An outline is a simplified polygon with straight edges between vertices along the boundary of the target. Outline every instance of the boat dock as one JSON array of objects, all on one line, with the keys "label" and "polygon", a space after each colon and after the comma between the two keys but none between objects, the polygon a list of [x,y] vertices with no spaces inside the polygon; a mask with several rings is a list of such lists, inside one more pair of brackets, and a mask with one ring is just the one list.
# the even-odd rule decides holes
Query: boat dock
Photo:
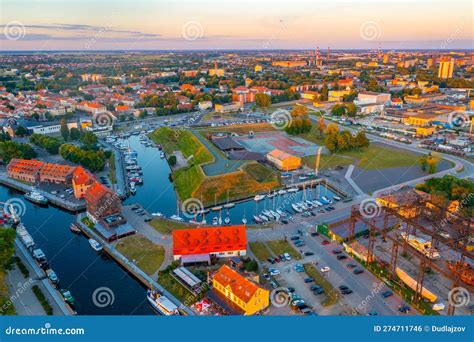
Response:
[{"label": "boat dock", "polygon": [[[77,217],[77,227],[89,238],[95,239],[97,241],[102,245],[104,251],[106,251],[110,256],[130,273],[133,275],[148,288],[153,290],[157,290],[161,292],[176,305],[179,307],[180,312],[186,315],[194,315],[193,311],[182,303],[175,297],[144,272],[132,262],[119,252],[118,252],[114,246],[104,240],[96,233],[81,221],[86,215],[80,213]],[[144,300],[146,295],[144,291]]]},{"label": "boat dock", "polygon": [[116,184],[111,185],[114,187],[114,191],[119,194],[122,199],[126,198],[129,194],[129,190],[128,183],[126,176],[125,163],[123,153],[113,145],[108,143],[101,139],[98,141],[105,147],[111,150],[114,156],[115,160],[115,172]]},{"label": "boat dock", "polygon": [[[70,201],[66,199],[56,196],[48,192],[43,191],[40,189],[34,189],[42,195],[48,199],[49,203],[61,208],[75,213],[85,210],[86,206],[83,200],[75,202]],[[26,193],[31,190],[31,184],[26,184],[10,178],[5,175],[1,174],[0,177],[0,183],[10,188]]]}]

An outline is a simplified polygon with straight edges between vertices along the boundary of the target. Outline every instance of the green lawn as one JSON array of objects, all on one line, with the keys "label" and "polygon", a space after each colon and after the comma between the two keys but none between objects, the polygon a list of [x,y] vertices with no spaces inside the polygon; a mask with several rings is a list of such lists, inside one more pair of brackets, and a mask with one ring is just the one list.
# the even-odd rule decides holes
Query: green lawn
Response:
[{"label": "green lawn", "polygon": [[250,248],[253,253],[259,260],[264,261],[265,261],[272,256],[265,243],[261,242],[250,242],[249,244]]},{"label": "green lawn", "polygon": [[301,255],[286,241],[282,240],[277,240],[275,241],[269,241],[265,243],[270,247],[270,248],[275,255],[279,255],[284,253],[288,253],[292,258],[297,260],[301,259]]},{"label": "green lawn", "polygon": [[341,155],[356,158],[359,162],[357,166],[366,170],[373,169],[378,169],[398,167],[408,167],[419,164],[419,156],[413,153],[397,149],[385,147],[377,144],[371,144],[369,147],[341,153]]},{"label": "green lawn", "polygon": [[160,233],[163,234],[171,234],[173,230],[182,229],[186,229],[191,228],[193,227],[189,224],[184,223],[171,220],[164,219],[158,218],[154,218],[152,221],[148,222],[152,227]]},{"label": "green lawn", "polygon": [[335,288],[332,285],[313,265],[309,264],[304,264],[305,271],[307,275],[315,279],[315,283],[323,288],[325,292],[324,295],[327,297],[320,303],[324,306],[334,305],[339,299],[339,294]]},{"label": "green lawn", "polygon": [[254,179],[259,182],[269,182],[273,181],[278,178],[278,174],[268,167],[256,162],[252,162],[246,164],[241,168],[246,172]]},{"label": "green lawn", "polygon": [[186,302],[188,305],[192,303],[192,299],[196,297],[185,287],[178,282],[169,272],[160,272],[157,281],[160,284],[174,296],[182,302]]},{"label": "green lawn", "polygon": [[130,260],[134,262],[139,268],[149,275],[154,274],[159,268],[163,262],[165,252],[163,247],[153,243],[142,235],[138,234],[120,239],[116,246],[117,250]]},{"label": "green lawn", "polygon": [[[337,166],[346,166],[350,165],[354,163],[354,159],[337,155],[333,155],[321,154],[319,166],[319,170],[334,168]],[[315,168],[316,156],[306,156],[302,158],[303,164],[313,169]]]}]

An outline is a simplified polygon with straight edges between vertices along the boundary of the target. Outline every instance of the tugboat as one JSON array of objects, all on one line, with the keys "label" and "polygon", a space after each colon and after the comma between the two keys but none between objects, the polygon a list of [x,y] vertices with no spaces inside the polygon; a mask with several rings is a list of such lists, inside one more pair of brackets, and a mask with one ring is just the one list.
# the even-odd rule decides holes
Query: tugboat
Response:
[{"label": "tugboat", "polygon": [[25,198],[30,201],[37,204],[46,205],[48,204],[48,199],[37,191],[33,190],[24,195]]},{"label": "tugboat", "polygon": [[159,314],[168,316],[175,315],[179,315],[178,307],[169,299],[156,291],[151,290],[147,290],[147,299],[150,304]]},{"label": "tugboat", "polygon": [[89,243],[92,248],[97,252],[100,252],[103,248],[100,244],[100,243],[93,239],[89,239]]}]

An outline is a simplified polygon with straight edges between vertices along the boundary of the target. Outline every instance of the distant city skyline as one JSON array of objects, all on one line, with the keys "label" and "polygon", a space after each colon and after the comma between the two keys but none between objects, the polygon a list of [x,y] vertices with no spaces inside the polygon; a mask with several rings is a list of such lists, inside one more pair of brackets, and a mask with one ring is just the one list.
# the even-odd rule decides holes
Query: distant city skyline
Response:
[{"label": "distant city skyline", "polygon": [[329,46],[333,49],[376,49],[380,47],[385,50],[430,49],[441,50],[472,49],[472,4],[470,0],[444,1],[429,1],[425,0],[401,1],[301,1],[292,2],[274,1],[181,1],[169,2],[157,0],[127,1],[94,0],[60,2],[53,0],[3,0],[1,5],[2,13],[0,25],[0,51],[15,51],[76,50],[80,51],[111,50],[238,50],[314,49],[317,45],[323,52]]}]

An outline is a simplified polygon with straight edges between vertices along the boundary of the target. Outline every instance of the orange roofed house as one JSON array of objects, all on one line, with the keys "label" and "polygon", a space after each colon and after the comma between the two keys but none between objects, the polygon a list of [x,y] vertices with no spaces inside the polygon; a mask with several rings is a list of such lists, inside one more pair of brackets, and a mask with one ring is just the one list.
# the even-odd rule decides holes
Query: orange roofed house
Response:
[{"label": "orange roofed house", "polygon": [[200,262],[206,262],[210,263],[211,258],[215,258],[241,256],[246,254],[246,233],[244,224],[234,226],[185,229],[173,231],[173,255],[175,260],[181,260],[182,264]]},{"label": "orange roofed house", "polygon": [[79,199],[84,197],[87,189],[95,183],[95,178],[86,170],[80,166],[74,170],[72,178],[72,183],[75,197]]},{"label": "orange roofed house", "polygon": [[[223,298],[223,302],[229,305],[220,305],[222,306],[231,307],[233,313],[248,315],[252,315],[261,311],[269,306],[269,291],[261,287],[238,272],[226,265],[223,265],[212,277],[212,283],[213,287],[211,297],[215,301],[215,296]],[[218,304],[222,304],[220,300]]]},{"label": "orange roofed house", "polygon": [[274,149],[266,155],[267,160],[276,167],[280,170],[286,171],[293,170],[297,169],[301,167],[301,158],[292,155],[283,151],[276,149]]},{"label": "orange roofed house", "polygon": [[45,163],[39,172],[40,182],[46,183],[63,184],[71,184],[72,177],[75,167],[63,164],[59,164]]}]

